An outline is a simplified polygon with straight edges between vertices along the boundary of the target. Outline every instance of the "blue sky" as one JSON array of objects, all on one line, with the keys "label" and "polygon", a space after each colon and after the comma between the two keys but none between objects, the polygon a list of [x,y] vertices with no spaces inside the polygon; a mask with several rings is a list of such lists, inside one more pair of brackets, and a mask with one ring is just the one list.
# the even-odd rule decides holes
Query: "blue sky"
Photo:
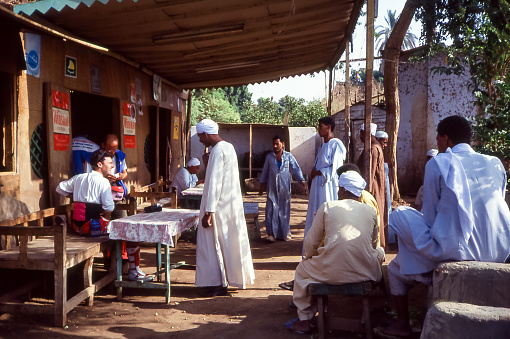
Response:
[{"label": "blue sky", "polygon": [[[272,96],[276,100],[286,95],[288,95],[299,98],[303,98],[308,101],[315,99],[321,100],[325,97],[327,76],[325,72],[321,72],[311,76],[300,76],[292,78],[283,79],[277,82],[252,85],[247,86],[253,94],[252,98],[254,102],[261,97],[267,98]],[[398,16],[405,4],[406,0],[379,0],[379,5],[378,16],[375,21],[375,26],[380,25],[385,26],[385,17],[388,10],[397,10],[396,15]],[[358,26],[354,34],[353,39],[354,43],[353,48],[353,53],[350,54],[350,59],[365,58],[366,34],[363,26]],[[410,26],[410,31],[420,38],[421,26],[419,22],[413,21]],[[351,67],[356,68],[365,67],[363,62],[351,63]],[[343,80],[345,74],[336,72],[335,79],[339,80]],[[378,63],[374,63],[374,68],[378,67]],[[342,56],[340,60],[344,60],[346,56]]]}]

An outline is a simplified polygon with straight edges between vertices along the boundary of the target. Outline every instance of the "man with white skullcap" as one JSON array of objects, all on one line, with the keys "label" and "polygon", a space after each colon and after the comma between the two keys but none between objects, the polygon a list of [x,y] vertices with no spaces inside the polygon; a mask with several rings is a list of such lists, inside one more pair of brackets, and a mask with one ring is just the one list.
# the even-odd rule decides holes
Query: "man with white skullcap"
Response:
[{"label": "man with white skullcap", "polygon": [[338,181],[339,188],[338,195],[339,200],[325,202],[318,210],[311,227],[305,239],[305,257],[296,268],[293,295],[293,301],[296,306],[299,319],[294,320],[286,324],[287,328],[295,332],[304,333],[310,331],[310,322],[317,310],[307,287],[311,283],[347,284],[368,281],[379,281],[381,277],[381,265],[384,259],[384,251],[377,244],[379,230],[377,225],[378,219],[374,208],[358,201],[366,184],[363,178],[355,170],[342,173]]},{"label": "man with white skullcap", "polygon": [[376,329],[386,335],[405,337],[411,335],[407,302],[407,293],[416,281],[430,284],[432,280],[432,272],[439,263],[447,261],[465,261],[504,262],[510,251],[510,211],[504,199],[507,184],[504,166],[498,158],[476,153],[470,145],[472,134],[471,125],[465,118],[458,116],[451,116],[444,119],[438,124],[436,137],[439,153],[426,163],[424,184],[423,205],[421,213],[411,207],[399,207],[390,214],[389,224],[398,236],[399,253],[388,266],[389,285],[397,313],[397,322],[390,326]]},{"label": "man with white skullcap", "polygon": [[198,180],[196,175],[200,169],[200,161],[196,158],[191,158],[186,164],[186,166],[181,168],[176,174],[173,179],[172,184],[176,186],[178,191],[179,196],[182,196],[182,191],[189,188],[194,187],[198,184],[204,183],[204,180]]},{"label": "man with white skullcap", "polygon": [[[371,147],[370,151],[371,161],[371,166],[369,174],[370,180],[366,178],[369,183],[367,190],[376,200],[380,211],[380,223],[381,227],[380,232],[380,245],[386,249],[388,245],[386,241],[387,237],[387,225],[388,211],[386,207],[386,181],[383,150],[381,145],[375,137],[377,125],[372,123],[371,126]],[[365,157],[365,149],[358,159],[357,164],[363,174],[366,174],[364,161]],[[365,134],[364,125],[361,126],[360,133],[360,139],[363,144],[365,140]]]},{"label": "man with white skullcap", "polygon": [[[392,203],[390,187],[389,174],[389,167],[393,168],[395,163],[391,159],[390,162],[385,162],[384,165],[385,178],[386,192],[386,203],[385,201],[386,212],[388,217],[392,210]],[[387,147],[388,141],[388,134],[384,131],[377,131],[375,135],[376,140],[378,141],[381,146],[383,150]],[[395,236],[393,232],[388,229],[388,238],[386,241],[387,244],[395,243]]]},{"label": "man with white skullcap", "polygon": [[[418,211],[421,211],[423,203],[423,184],[419,189],[416,196],[414,206]],[[426,154],[426,160],[427,162],[438,154],[438,150],[436,149],[430,149]]]},{"label": "man with white skullcap", "polygon": [[197,124],[196,129],[200,142],[206,147],[210,147],[203,193],[200,208],[200,219],[201,225],[198,229],[196,255],[196,273],[195,286],[208,287],[207,296],[226,295],[228,285],[239,288],[246,288],[246,285],[253,284],[255,278],[245,218],[241,192],[237,156],[232,144],[222,140],[218,134],[218,125],[210,119],[204,119]]}]

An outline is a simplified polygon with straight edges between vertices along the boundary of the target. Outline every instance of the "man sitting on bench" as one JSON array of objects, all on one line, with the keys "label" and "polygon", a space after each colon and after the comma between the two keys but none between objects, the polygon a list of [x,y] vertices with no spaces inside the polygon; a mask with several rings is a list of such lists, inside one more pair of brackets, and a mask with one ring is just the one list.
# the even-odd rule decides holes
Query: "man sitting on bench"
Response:
[{"label": "man sitting on bench", "polygon": [[375,210],[370,206],[357,201],[366,185],[362,177],[356,171],[348,171],[341,174],[338,182],[339,188],[338,194],[339,200],[326,202],[319,208],[315,216],[311,227],[304,241],[305,249],[305,259],[296,267],[293,300],[297,308],[298,318],[286,324],[287,328],[298,333],[307,333],[310,329],[310,322],[317,310],[317,306],[308,291],[307,284],[314,283],[342,284],[369,281],[379,281],[381,277],[381,264],[384,259],[384,250],[377,246],[379,236],[378,219]]},{"label": "man sitting on bench", "polygon": [[[92,154],[90,161],[92,169],[91,173],[85,173],[79,174],[66,181],[61,182],[56,189],[58,193],[64,196],[72,195],[74,201],[73,206],[73,218],[72,222],[74,231],[79,234],[90,236],[99,236],[107,233],[108,220],[101,216],[103,211],[110,212],[114,210],[115,206],[112,195],[112,187],[107,179],[113,166],[112,153],[101,149]],[[140,256],[139,250],[128,256],[130,267],[128,274],[128,280],[152,280],[154,276],[146,276],[139,267]],[[138,247],[138,243],[128,243],[128,248]]]}]

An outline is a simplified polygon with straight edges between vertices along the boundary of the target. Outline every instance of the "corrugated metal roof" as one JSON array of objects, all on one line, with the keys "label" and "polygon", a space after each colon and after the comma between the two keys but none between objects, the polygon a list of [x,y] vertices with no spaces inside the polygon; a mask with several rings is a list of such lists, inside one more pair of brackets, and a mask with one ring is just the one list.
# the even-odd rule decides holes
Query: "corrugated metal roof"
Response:
[{"label": "corrugated metal roof", "polygon": [[142,65],[183,88],[224,87],[277,80],[286,77],[317,72],[334,66],[345,49],[345,41],[352,34],[364,0],[137,0],[43,0],[15,6],[14,12],[29,16],[32,20],[51,23],[78,37],[108,49]]}]

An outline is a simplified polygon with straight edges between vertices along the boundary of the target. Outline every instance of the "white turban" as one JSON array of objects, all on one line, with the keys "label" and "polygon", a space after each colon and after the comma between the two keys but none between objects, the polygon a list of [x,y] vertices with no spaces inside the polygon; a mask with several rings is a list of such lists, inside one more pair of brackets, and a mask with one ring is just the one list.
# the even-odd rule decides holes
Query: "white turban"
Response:
[{"label": "white turban", "polygon": [[366,186],[366,182],[358,172],[350,170],[352,171],[347,171],[341,174],[338,182],[339,186],[350,192],[359,198],[361,196],[362,192]]},{"label": "white turban", "polygon": [[376,138],[384,139],[388,139],[388,134],[386,132],[382,131],[377,131],[375,135]]},{"label": "white turban", "polygon": [[200,162],[197,158],[193,158],[191,159],[186,163],[186,167],[199,166],[200,166]]},{"label": "white turban", "polygon": [[196,125],[196,129],[197,133],[216,134],[218,134],[218,124],[213,121],[214,120],[208,119],[203,119]]},{"label": "white turban", "polygon": [[436,149],[432,149],[427,152],[427,156],[435,157],[438,153],[438,150]]},{"label": "white turban", "polygon": [[[375,136],[377,128],[377,125],[375,123],[371,123],[371,134]],[[365,126],[363,123],[361,126],[361,130],[365,130]]]}]

